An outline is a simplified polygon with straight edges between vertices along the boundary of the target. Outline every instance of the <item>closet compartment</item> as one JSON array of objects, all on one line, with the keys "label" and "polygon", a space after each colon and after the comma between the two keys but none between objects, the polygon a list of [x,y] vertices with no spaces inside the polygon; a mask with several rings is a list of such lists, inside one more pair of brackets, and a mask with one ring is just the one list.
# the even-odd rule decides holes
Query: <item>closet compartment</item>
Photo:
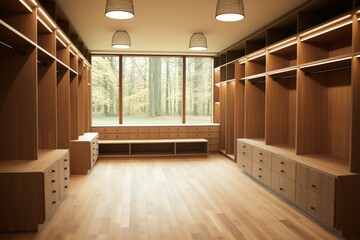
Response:
[{"label": "closet compartment", "polygon": [[268,46],[268,51],[266,63],[266,68],[267,72],[281,69],[285,69],[291,67],[293,67],[297,65],[297,38],[293,37],[273,45],[269,47]]},{"label": "closet compartment", "polygon": [[248,56],[247,57],[246,67],[245,74],[246,72],[246,77],[252,76],[263,75],[265,76],[266,66],[266,54],[265,50],[261,50],[259,51],[254,53]]},{"label": "closet compartment", "polygon": [[234,137],[234,110],[235,110],[234,106],[234,102],[235,94],[234,96],[235,90],[235,81],[231,81],[226,83],[227,87],[226,88],[226,103],[225,108],[226,114],[225,118],[226,122],[225,129],[226,129],[225,136],[225,152],[226,154],[231,156],[232,159],[234,159],[235,138]]},{"label": "closet compartment", "polygon": [[[234,108],[235,108],[234,113],[234,138],[235,140],[239,138],[244,138],[244,133],[245,111],[245,79],[244,81],[245,73],[245,60],[236,63],[235,67],[236,79],[235,77]],[[235,144],[234,155],[237,156],[237,151],[236,142],[234,142]]]},{"label": "closet compartment", "polygon": [[[1,130],[0,141],[1,145],[0,152],[0,159],[37,159],[38,154],[37,117],[37,83],[36,48],[34,44],[21,34],[7,25],[0,19],[0,70],[1,74],[0,89],[0,100],[1,104],[0,109],[0,132]],[[35,22],[33,22],[34,28],[35,30]]]},{"label": "closet compartment", "polygon": [[70,130],[70,136],[71,140],[77,140],[81,134],[80,135],[79,126],[79,109],[80,111],[79,105],[80,91],[78,81],[78,75],[76,74],[71,70],[69,71],[70,81],[70,123],[71,121]]},{"label": "closet compartment", "polygon": [[37,22],[37,40],[38,48],[41,48],[41,51],[53,57],[57,56],[56,55],[56,44],[55,46],[56,40],[55,34],[56,24],[55,26],[53,22],[51,22],[47,16],[44,11],[40,8],[38,9]]},{"label": "closet compartment", "polygon": [[252,78],[247,78],[245,85],[245,112],[246,110],[245,117],[245,138],[256,138],[264,140],[265,134],[265,76],[262,77]]},{"label": "closet compartment", "polygon": [[287,68],[286,71],[270,72],[266,79],[266,118],[265,137],[266,144],[273,145],[280,145],[292,151],[295,151],[296,129],[296,102],[297,80],[297,70],[294,66],[293,68]]},{"label": "closet compartment", "polygon": [[303,64],[331,58],[352,54],[352,23],[353,21],[351,15],[349,14],[312,29],[306,32],[299,35],[300,39],[299,54],[299,58],[298,63]]},{"label": "closet compartment", "polygon": [[220,86],[220,94],[219,98],[221,107],[220,106],[219,123],[219,150],[221,150],[225,151],[225,147],[226,129],[226,102],[227,84],[223,83],[221,83]]},{"label": "closet compartment", "polygon": [[214,101],[213,110],[213,123],[219,123],[220,105],[220,96],[219,98],[220,92],[220,68],[215,68],[214,73],[214,77],[213,96],[213,103]]},{"label": "closet compartment", "polygon": [[69,46],[69,41],[65,38],[63,33],[59,30],[57,30],[56,33],[56,58],[62,63],[66,66],[69,67],[70,63]]},{"label": "closet compartment", "polygon": [[329,164],[334,161],[345,166],[349,165],[351,114],[351,99],[352,95],[351,76],[351,57],[326,62],[319,65],[314,64],[301,67],[298,78],[298,102],[297,129],[297,144],[296,148],[297,154],[316,154],[329,157]]}]

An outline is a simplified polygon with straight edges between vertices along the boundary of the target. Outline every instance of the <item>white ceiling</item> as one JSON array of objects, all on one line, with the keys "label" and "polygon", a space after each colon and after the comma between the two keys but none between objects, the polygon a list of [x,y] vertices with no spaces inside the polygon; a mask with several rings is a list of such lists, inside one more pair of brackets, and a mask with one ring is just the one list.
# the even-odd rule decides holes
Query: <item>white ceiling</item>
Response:
[{"label": "white ceiling", "polygon": [[[128,20],[116,20],[107,18],[104,13],[106,0],[56,0],[58,8],[67,19],[91,52],[115,52],[139,54],[147,53],[152,54],[195,54],[188,49],[189,40],[193,32],[201,32],[205,34],[208,44],[208,50],[194,53],[204,55],[213,55],[218,53],[241,40],[247,36],[278,18],[308,1],[309,0],[244,0],[245,19],[239,22],[220,22],[215,19],[215,13],[217,0],[133,0],[135,13],[135,18]],[[111,48],[111,37],[116,30],[126,30],[131,37],[132,47],[128,50],[117,51]]]}]

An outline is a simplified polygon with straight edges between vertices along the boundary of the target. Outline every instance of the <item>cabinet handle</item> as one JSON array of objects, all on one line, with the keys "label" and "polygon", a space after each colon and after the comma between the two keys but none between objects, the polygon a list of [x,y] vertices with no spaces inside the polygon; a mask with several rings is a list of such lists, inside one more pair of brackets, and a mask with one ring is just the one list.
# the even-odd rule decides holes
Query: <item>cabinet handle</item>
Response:
[{"label": "cabinet handle", "polygon": [[64,180],[68,180],[67,176],[66,178],[65,176]]},{"label": "cabinet handle", "polygon": [[282,165],[284,165],[284,162],[281,162]]},{"label": "cabinet handle", "polygon": [[56,193],[56,190],[53,190],[52,193]]},{"label": "cabinet handle", "polygon": [[55,170],[52,170],[52,173],[55,173]]},{"label": "cabinet handle", "polygon": [[245,165],[242,165],[242,167],[245,167]]},{"label": "cabinet handle", "polygon": [[52,204],[56,204],[56,201],[53,201]]},{"label": "cabinet handle", "polygon": [[242,153],[245,155],[245,152]]},{"label": "cabinet handle", "polygon": [[310,209],[315,211],[317,209],[315,207],[311,206]]},{"label": "cabinet handle", "polygon": [[67,167],[65,167],[64,170],[67,170]]},{"label": "cabinet handle", "polygon": [[286,171],[282,170],[281,169],[281,173],[284,173]]},{"label": "cabinet handle", "polygon": [[279,187],[280,191],[283,191],[283,188],[280,187],[280,189]]},{"label": "cabinet handle", "polygon": [[257,169],[261,171],[262,169],[261,168]]},{"label": "cabinet handle", "polygon": [[259,175],[257,176],[260,178],[263,176]]},{"label": "cabinet handle", "polygon": [[69,159],[64,159],[64,162],[67,162],[68,160]]},{"label": "cabinet handle", "polygon": [[246,146],[241,146],[244,148],[246,148]]},{"label": "cabinet handle", "polygon": [[68,186],[65,186],[65,188],[68,188]]},{"label": "cabinet handle", "polygon": [[313,188],[316,188],[316,185],[315,184],[311,184],[312,189]]},{"label": "cabinet handle", "polygon": [[55,180],[52,180],[52,183],[55,183]]},{"label": "cabinet handle", "polygon": [[263,160],[262,159],[259,160],[262,164]]},{"label": "cabinet handle", "polygon": [[261,151],[259,154],[260,155],[262,155]]}]

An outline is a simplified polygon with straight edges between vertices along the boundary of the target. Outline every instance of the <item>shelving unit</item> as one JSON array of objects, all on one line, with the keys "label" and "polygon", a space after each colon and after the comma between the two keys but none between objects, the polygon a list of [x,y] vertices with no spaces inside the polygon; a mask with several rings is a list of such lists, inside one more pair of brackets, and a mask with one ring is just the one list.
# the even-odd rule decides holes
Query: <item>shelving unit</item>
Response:
[{"label": "shelving unit", "polygon": [[[357,220],[360,216],[360,209],[356,206],[360,199],[360,190],[356,187],[360,182],[360,129],[357,125],[360,120],[360,12],[357,1],[331,1],[311,3],[246,38],[233,47],[245,46],[245,55],[221,64],[222,68],[232,70],[235,61],[235,72],[225,74],[231,76],[235,74],[235,83],[234,88],[229,87],[230,80],[220,85],[220,148],[224,154],[234,145],[228,139],[237,139],[241,142],[234,151],[238,166],[248,174],[326,225],[331,227],[343,234],[360,234]],[[327,180],[329,176],[334,184],[327,186],[334,193],[329,195],[308,184],[315,179]],[[228,113],[229,102],[236,108]],[[228,48],[219,58],[232,50]],[[285,175],[298,169],[296,174]],[[269,166],[264,163],[269,161],[273,164]],[[228,101],[234,96],[234,102]],[[227,131],[233,126],[233,132]]]},{"label": "shelving unit", "polygon": [[[90,71],[90,65],[79,52],[74,45],[37,1],[23,0],[21,1],[2,1],[0,7],[0,69],[2,73],[2,79],[0,83],[0,112],[1,116],[0,125],[1,134],[0,141],[1,145],[0,154],[1,189],[6,189],[7,193],[3,192],[2,197],[8,194],[11,201],[6,202],[6,209],[0,208],[0,231],[22,231],[35,230],[50,217],[66,194],[70,176],[68,150],[70,146],[70,139],[76,139],[80,136],[76,128],[76,122],[85,122],[78,113],[78,109],[69,106],[77,105],[78,97],[78,89],[72,83],[77,82],[78,60],[82,59],[82,64],[86,66],[86,71]],[[16,192],[24,186],[29,186],[34,192],[27,194],[17,192],[15,196],[11,191]],[[89,91],[82,93],[88,98]],[[25,178],[28,183],[21,183]],[[86,131],[90,130],[88,122]],[[53,188],[58,182],[59,186]],[[3,219],[8,218],[8,223]],[[23,210],[19,214],[18,209]]]}]

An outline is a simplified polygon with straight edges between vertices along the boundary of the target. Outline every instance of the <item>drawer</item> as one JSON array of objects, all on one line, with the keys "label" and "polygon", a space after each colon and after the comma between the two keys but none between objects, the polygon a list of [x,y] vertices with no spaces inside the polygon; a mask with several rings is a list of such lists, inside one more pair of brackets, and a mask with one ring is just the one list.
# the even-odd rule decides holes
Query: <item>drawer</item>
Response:
[{"label": "drawer", "polygon": [[271,153],[262,149],[255,147],[253,147],[252,156],[253,161],[264,166],[268,168],[271,168]]},{"label": "drawer", "polygon": [[252,159],[252,146],[242,142],[243,141],[238,140],[237,143],[237,153],[249,159]]},{"label": "drawer", "polygon": [[213,139],[218,138],[219,138],[219,137],[218,133],[210,132],[197,132],[199,133],[194,132],[190,132],[188,133],[187,134],[188,138],[203,138],[207,139],[210,138],[208,139],[215,138]]},{"label": "drawer", "polygon": [[241,169],[246,173],[250,175],[252,175],[252,160],[249,159],[238,155],[238,157],[237,164],[239,168],[240,166],[240,170]]},{"label": "drawer", "polygon": [[128,127],[128,132],[131,133],[158,133],[160,129],[159,127]]},{"label": "drawer", "polygon": [[298,184],[296,186],[296,204],[308,213],[318,219],[324,223],[329,226],[334,227],[334,214],[335,208],[334,202],[324,197],[319,194],[308,189]]},{"label": "drawer", "polygon": [[112,133],[101,134],[100,132],[99,136],[100,134],[100,139],[105,140],[116,140],[129,139],[129,134],[125,133],[120,133],[116,134]]},{"label": "drawer", "polygon": [[163,139],[182,139],[187,138],[187,133],[181,132],[175,133],[177,132],[171,132],[167,133],[161,132],[160,134],[160,138]]},{"label": "drawer", "polygon": [[297,164],[296,171],[296,183],[297,183],[315,192],[320,194],[325,197],[331,200],[335,200],[335,178],[325,174],[321,172],[307,167],[300,164]]},{"label": "drawer", "polygon": [[97,132],[101,134],[102,133],[107,133],[108,132],[108,128],[102,127],[93,127],[92,130],[92,132]]},{"label": "drawer", "polygon": [[268,186],[270,186],[271,178],[271,170],[268,168],[253,161],[252,165],[252,176],[259,181]]},{"label": "drawer", "polygon": [[276,172],[272,171],[271,186],[272,189],[279,194],[284,197],[293,202],[295,202],[295,182],[290,180],[287,178]]},{"label": "drawer", "polygon": [[128,128],[126,127],[111,127],[110,129],[110,127],[107,129],[107,133],[128,133]]},{"label": "drawer", "polygon": [[293,161],[289,159],[284,158],[280,156],[272,154],[271,159],[272,167],[272,171],[274,171],[284,176],[293,181],[295,181],[296,167],[296,163]]},{"label": "drawer", "polygon": [[187,132],[217,132],[219,131],[219,127],[217,126],[190,126],[188,127],[187,128]]},{"label": "drawer", "polygon": [[129,135],[129,139],[158,139],[160,136],[160,134],[158,133],[130,133]]},{"label": "drawer", "polygon": [[160,134],[161,133],[185,133],[187,132],[187,128],[185,127],[159,127]]}]

